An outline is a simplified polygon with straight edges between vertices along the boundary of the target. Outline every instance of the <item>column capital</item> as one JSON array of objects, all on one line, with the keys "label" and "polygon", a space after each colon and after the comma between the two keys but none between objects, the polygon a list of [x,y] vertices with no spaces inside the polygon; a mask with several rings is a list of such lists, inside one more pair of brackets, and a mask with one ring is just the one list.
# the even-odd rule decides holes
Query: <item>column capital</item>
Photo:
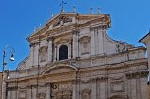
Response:
[{"label": "column capital", "polygon": [[49,37],[48,36],[47,41],[53,41],[54,39],[54,37]]},{"label": "column capital", "polygon": [[79,30],[73,30],[73,35],[77,35],[79,32]]},{"label": "column capital", "polygon": [[30,43],[29,46],[31,47],[33,47],[37,44],[35,43]]}]

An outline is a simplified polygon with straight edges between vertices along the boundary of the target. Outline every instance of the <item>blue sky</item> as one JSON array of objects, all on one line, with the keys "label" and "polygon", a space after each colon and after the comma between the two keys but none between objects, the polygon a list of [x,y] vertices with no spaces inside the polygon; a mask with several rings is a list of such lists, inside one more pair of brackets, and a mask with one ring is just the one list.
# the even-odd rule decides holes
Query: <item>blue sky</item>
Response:
[{"label": "blue sky", "polygon": [[[40,24],[44,25],[50,18],[52,13],[55,15],[60,13],[61,8],[60,4],[62,0],[0,0],[0,55],[1,57],[0,61],[0,65],[2,65],[2,61],[3,49],[4,49],[6,45],[10,45],[14,47],[15,51],[15,62],[9,62],[9,63],[5,69],[15,69],[18,65],[29,53],[29,45],[26,39],[31,33],[33,33],[34,28],[39,28]],[[104,14],[110,14],[112,22],[111,27],[108,31],[108,35],[112,38],[116,40],[120,40],[132,44],[136,46],[140,46],[143,44],[138,43],[139,39],[140,39],[147,33],[148,33],[150,26],[150,10],[149,3],[150,5],[150,0],[67,0],[63,0],[68,3],[64,6],[66,12],[71,12],[72,10],[72,6],[76,6],[77,12],[80,14],[89,14],[90,12],[90,8],[93,8],[93,12],[97,14],[97,8],[100,7],[101,9],[101,13]],[[9,55],[10,55],[8,51],[6,59],[7,59]],[[3,66],[0,66],[0,72],[2,67]]]}]

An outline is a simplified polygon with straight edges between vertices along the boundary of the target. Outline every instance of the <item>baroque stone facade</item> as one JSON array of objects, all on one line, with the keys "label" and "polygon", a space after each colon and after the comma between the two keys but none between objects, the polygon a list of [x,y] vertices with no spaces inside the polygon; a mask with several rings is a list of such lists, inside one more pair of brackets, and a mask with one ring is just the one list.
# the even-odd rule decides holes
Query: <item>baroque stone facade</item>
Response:
[{"label": "baroque stone facade", "polygon": [[111,22],[110,16],[107,14],[86,14],[68,13],[62,12],[49,20],[44,26],[33,33],[27,39],[30,44],[30,52],[29,56],[22,61],[16,69],[18,70],[10,71],[9,75],[9,79],[5,78],[6,86],[3,96],[7,99],[147,99],[147,75],[148,63],[145,57],[145,53],[146,49],[143,47],[136,47],[130,44],[124,43],[126,42],[116,41],[107,36],[107,31],[110,26]]}]

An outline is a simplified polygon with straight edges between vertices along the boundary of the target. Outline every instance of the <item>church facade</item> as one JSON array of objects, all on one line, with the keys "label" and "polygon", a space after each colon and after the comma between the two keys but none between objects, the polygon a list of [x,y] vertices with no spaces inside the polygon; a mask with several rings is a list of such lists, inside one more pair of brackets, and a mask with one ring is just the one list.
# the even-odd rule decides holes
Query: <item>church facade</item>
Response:
[{"label": "church facade", "polygon": [[9,80],[5,75],[5,88],[3,88],[3,95],[4,99],[147,99],[148,95],[147,82],[147,73],[148,65],[147,58],[145,58],[145,54],[146,48],[140,46],[136,47],[132,45],[125,42],[113,40],[108,36],[107,31],[110,27],[111,21],[109,14],[86,14],[68,13],[62,12],[52,18],[42,27],[29,36],[27,39],[30,45],[30,53],[19,65],[16,70],[9,72]]}]

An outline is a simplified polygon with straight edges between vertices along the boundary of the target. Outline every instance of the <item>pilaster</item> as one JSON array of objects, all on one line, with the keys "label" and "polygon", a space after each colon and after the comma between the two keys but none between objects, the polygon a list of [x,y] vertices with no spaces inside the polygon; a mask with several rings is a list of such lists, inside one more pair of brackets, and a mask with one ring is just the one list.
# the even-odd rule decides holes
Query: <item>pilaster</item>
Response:
[{"label": "pilaster", "polygon": [[32,98],[31,93],[32,95],[32,89],[31,91],[32,87],[31,85],[30,87],[26,87],[28,88],[27,95],[28,98],[26,99],[32,99],[31,96]]},{"label": "pilaster", "polygon": [[77,91],[76,93],[77,90],[76,85],[76,81],[74,81],[72,82],[73,88],[73,92],[72,99],[77,99],[76,94],[77,96]]},{"label": "pilaster", "polygon": [[33,88],[32,91],[32,99],[37,99],[37,88]]},{"label": "pilaster", "polygon": [[33,65],[34,66],[38,65],[38,61],[39,55],[40,44],[39,43],[41,42],[39,42],[35,44],[34,51],[34,58],[33,56],[34,60]]},{"label": "pilaster", "polygon": [[51,90],[50,86],[51,88],[50,84],[46,84],[46,99],[51,99],[51,95],[50,97],[51,93]]},{"label": "pilaster", "polygon": [[31,66],[35,65],[34,64],[34,54],[35,52],[34,51],[35,43],[31,43],[30,46],[30,52],[31,60],[30,60],[31,62]]},{"label": "pilaster", "polygon": [[78,41],[79,35],[79,31],[73,31],[73,58],[80,57],[78,56],[79,54],[79,41],[78,43],[79,39]]},{"label": "pilaster", "polygon": [[55,45],[54,48],[54,61],[57,61],[57,45]]},{"label": "pilaster", "polygon": [[50,38],[46,41],[48,41],[48,61],[51,62],[52,62],[52,55],[53,57],[52,52],[52,44],[53,38]]},{"label": "pilaster", "polygon": [[91,88],[92,86],[91,91],[92,89],[91,94],[92,98],[91,96],[92,99],[97,99],[97,89],[96,91],[97,87],[96,81],[98,80],[94,79],[91,81]]},{"label": "pilaster", "polygon": [[99,28],[98,31],[98,46],[99,48],[98,49],[99,53],[97,54],[101,54],[104,53],[104,34],[102,28]]},{"label": "pilaster", "polygon": [[8,95],[7,99],[11,99],[11,91],[8,91]]},{"label": "pilaster", "polygon": [[91,33],[91,55],[95,55],[95,41],[94,28],[92,28],[90,29]]}]

